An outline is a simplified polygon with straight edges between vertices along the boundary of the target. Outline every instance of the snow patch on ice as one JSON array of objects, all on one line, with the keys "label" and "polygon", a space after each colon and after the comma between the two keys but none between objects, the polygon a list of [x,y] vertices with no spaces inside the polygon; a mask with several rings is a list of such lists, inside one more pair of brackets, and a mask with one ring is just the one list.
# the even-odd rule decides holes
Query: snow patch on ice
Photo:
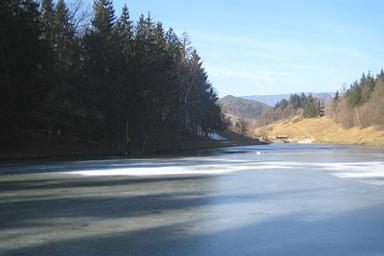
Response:
[{"label": "snow patch on ice", "polygon": [[164,161],[153,159],[149,161],[137,162],[126,162],[122,164],[112,164],[110,168],[92,168],[80,169],[66,173],[75,174],[85,176],[168,176],[201,175],[214,175],[244,171],[280,170],[305,171],[326,171],[335,177],[353,179],[369,180],[376,184],[384,184],[379,179],[384,177],[384,162],[377,161],[371,162],[330,162],[326,163],[320,162],[280,161],[261,161],[258,159],[246,160],[228,159],[217,157],[187,157],[182,158],[177,161]]}]

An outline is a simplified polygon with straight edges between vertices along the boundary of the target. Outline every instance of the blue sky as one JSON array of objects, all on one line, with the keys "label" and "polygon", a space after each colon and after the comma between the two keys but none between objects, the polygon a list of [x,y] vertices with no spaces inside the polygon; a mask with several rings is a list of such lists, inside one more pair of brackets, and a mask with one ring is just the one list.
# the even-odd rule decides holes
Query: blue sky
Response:
[{"label": "blue sky", "polygon": [[137,20],[140,14],[150,12],[155,21],[160,21],[167,27],[172,26],[178,34],[185,32],[189,34],[193,45],[201,56],[211,82],[221,97],[230,94],[237,96],[288,93],[307,91],[316,92],[335,91],[359,78],[362,72],[370,71],[375,74],[384,68],[384,21],[383,17],[384,1],[380,0],[343,1],[337,0],[300,1],[296,0],[259,1],[243,0],[222,1],[214,0],[209,1],[197,0],[191,1],[159,0],[113,0],[117,15],[125,2],[128,6],[132,19]]}]

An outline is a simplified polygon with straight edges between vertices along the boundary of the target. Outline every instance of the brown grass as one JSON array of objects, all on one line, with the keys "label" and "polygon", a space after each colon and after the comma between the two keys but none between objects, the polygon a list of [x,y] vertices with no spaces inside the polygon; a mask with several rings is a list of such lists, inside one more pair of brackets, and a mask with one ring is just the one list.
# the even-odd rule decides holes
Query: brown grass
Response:
[{"label": "brown grass", "polygon": [[337,123],[330,117],[325,116],[320,118],[303,119],[296,117],[278,121],[266,126],[260,127],[254,130],[256,136],[262,136],[270,138],[274,138],[277,136],[285,135],[291,138],[314,138],[316,143],[329,143],[352,144],[377,144],[384,145],[384,130],[376,126],[372,126],[362,129],[355,127],[347,129],[342,127],[342,125]]}]

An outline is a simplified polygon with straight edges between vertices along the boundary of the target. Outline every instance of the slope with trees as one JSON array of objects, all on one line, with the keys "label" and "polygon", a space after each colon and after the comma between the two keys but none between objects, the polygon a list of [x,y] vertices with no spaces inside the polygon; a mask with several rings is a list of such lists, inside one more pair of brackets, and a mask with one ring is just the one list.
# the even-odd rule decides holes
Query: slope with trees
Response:
[{"label": "slope with trees", "polygon": [[43,0],[40,5],[36,0],[11,0],[0,2],[0,88],[0,138],[2,147],[13,146],[17,148],[26,145],[44,146],[77,143],[128,152],[153,152],[173,142],[187,138],[208,137],[210,133],[223,128],[221,109],[217,103],[218,99],[196,50],[191,47],[188,36],[178,37],[172,29],[165,30],[160,22],[155,22],[149,14],[146,18],[143,14],[137,22],[133,22],[129,16],[128,8],[124,6],[120,16],[116,17],[111,0],[95,0],[90,24],[78,17],[78,11],[68,7],[64,0],[59,0],[55,3],[51,0]]},{"label": "slope with trees", "polygon": [[320,101],[320,100],[310,94],[308,96],[303,93],[299,94],[291,94],[289,99],[283,99],[276,103],[274,107],[263,112],[257,121],[257,126],[261,126],[266,125],[273,122],[298,115],[300,115],[306,118],[310,118],[319,116],[323,115],[323,106]]},{"label": "slope with trees", "polygon": [[[291,141],[295,142],[300,141],[312,141],[328,143],[357,143],[384,144],[383,128],[384,122],[384,71],[374,76],[370,74],[362,74],[360,79],[352,83],[348,89],[345,89],[341,92],[337,91],[332,100],[325,105],[325,110],[321,109],[321,104],[314,98],[310,96],[306,97],[304,101],[297,96],[292,96],[289,101],[280,101],[269,115],[275,118],[272,122],[266,122],[255,129],[255,134],[262,137],[268,138],[273,140],[283,134]],[[301,106],[301,112],[298,112],[294,109],[300,109]],[[320,117],[324,111],[326,116]],[[319,117],[317,118],[304,118],[306,117]],[[262,117],[267,113],[263,113]]]},{"label": "slope with trees", "polygon": [[227,125],[234,131],[243,135],[247,135],[248,132],[254,125],[255,120],[266,110],[270,108],[269,106],[263,103],[257,101],[244,99],[244,98],[228,95],[218,100],[226,121]]},{"label": "slope with trees", "polygon": [[329,106],[329,115],[346,128],[350,128],[354,126],[365,128],[373,125],[380,126],[384,126],[384,72],[382,69],[381,72],[375,76],[371,75],[369,71],[367,75],[363,73],[361,78],[350,85],[350,87],[342,93],[336,92],[333,102]]},{"label": "slope with trees", "polygon": [[223,113],[225,113],[237,116],[241,118],[250,118],[257,119],[261,114],[265,110],[270,108],[269,106],[263,103],[254,100],[250,100],[244,99],[240,97],[236,97],[231,95],[229,95],[222,98],[218,101],[222,109]]},{"label": "slope with trees", "polygon": [[[270,106],[273,106],[278,102],[283,99],[289,99],[289,98],[291,94],[274,94],[272,95],[258,95],[242,96],[242,98],[258,101],[266,104]],[[333,97],[333,93],[329,92],[320,92],[316,93],[312,92],[305,92],[303,93],[307,95],[311,94],[314,97],[318,99],[323,103],[327,101]],[[302,94],[300,93],[295,93],[298,94]]]}]

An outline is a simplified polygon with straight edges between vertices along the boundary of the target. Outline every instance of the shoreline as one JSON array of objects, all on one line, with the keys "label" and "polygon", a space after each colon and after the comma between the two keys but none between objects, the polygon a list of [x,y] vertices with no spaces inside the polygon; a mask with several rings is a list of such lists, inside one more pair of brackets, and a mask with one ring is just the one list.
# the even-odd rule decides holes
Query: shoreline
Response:
[{"label": "shoreline", "polygon": [[370,142],[340,141],[335,141],[318,139],[311,137],[306,138],[302,138],[302,137],[298,138],[292,137],[294,138],[281,139],[277,139],[271,138],[267,140],[272,144],[321,144],[325,144],[346,145],[363,145],[380,146],[384,146],[384,143],[380,142],[376,143],[374,142]]},{"label": "shoreline", "polygon": [[42,151],[41,149],[36,150],[14,151],[5,151],[7,150],[0,151],[0,164],[5,164],[20,161],[51,161],[62,160],[66,161],[71,160],[84,160],[107,159],[132,158],[138,158],[159,157],[169,155],[181,155],[185,154],[188,155],[194,153],[199,150],[240,146],[255,145],[266,145],[271,143],[249,138],[245,139],[244,138],[240,140],[222,140],[224,141],[211,140],[181,141],[180,146],[170,150],[160,150],[156,152],[148,153],[127,153],[121,150],[109,150],[101,148],[92,148],[84,149],[75,148],[64,150],[63,149],[54,151],[47,149]]}]

